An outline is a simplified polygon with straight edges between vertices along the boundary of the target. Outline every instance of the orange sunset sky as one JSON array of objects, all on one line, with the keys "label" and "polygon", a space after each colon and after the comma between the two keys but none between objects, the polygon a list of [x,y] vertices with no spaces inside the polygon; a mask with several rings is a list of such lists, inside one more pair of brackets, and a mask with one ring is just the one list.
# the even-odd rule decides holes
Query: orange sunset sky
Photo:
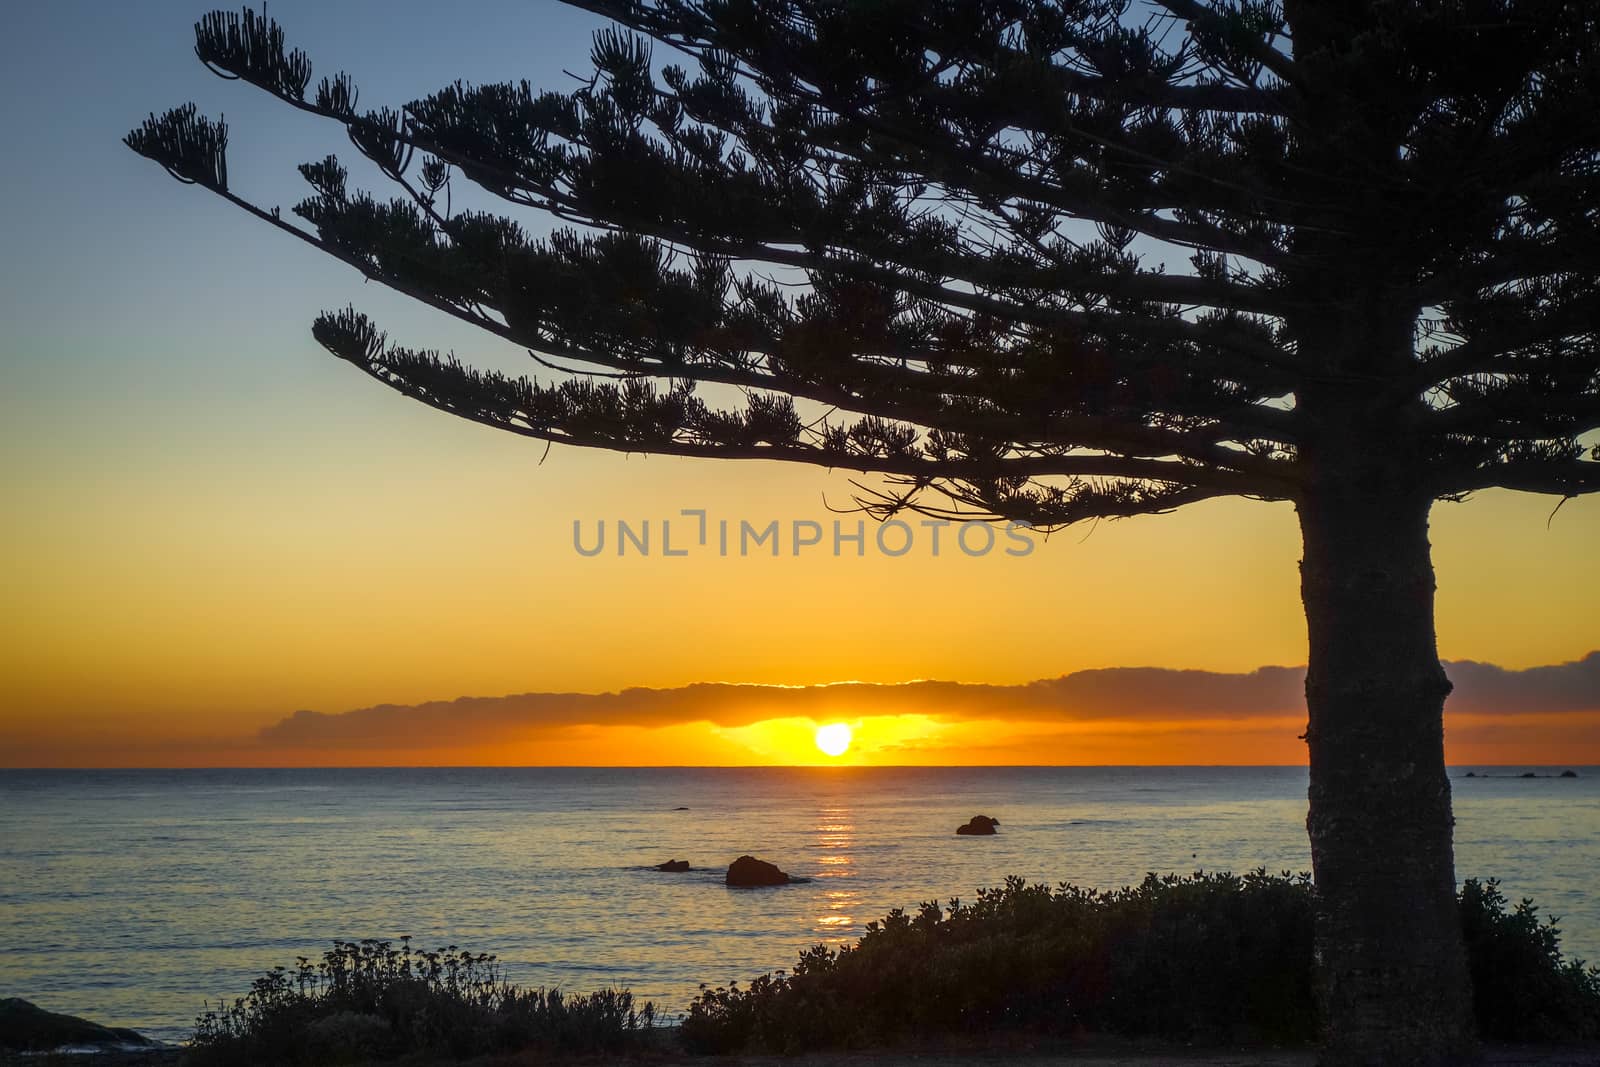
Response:
[{"label": "orange sunset sky", "polygon": [[[732,522],[857,521],[826,509],[850,501],[849,476],[816,469],[553,451],[447,417],[384,390],[315,346],[308,325],[319,310],[352,302],[410,345],[452,348],[476,361],[531,372],[525,357],[427,313],[164,175],[117,142],[148,110],[190,99],[232,123],[235,184],[258,202],[291,204],[303,194],[292,164],[346,147],[337,132],[203,73],[188,50],[193,4],[97,9],[90,39],[76,20],[23,11],[4,95],[55,109],[15,132],[17,157],[52,165],[7,167],[0,291],[0,480],[7,516],[0,528],[0,766],[399,764],[717,764],[831,762],[811,742],[818,722],[849,721],[857,740],[839,763],[1302,763],[1296,667],[1306,661],[1294,513],[1288,505],[1212,501],[1168,516],[1063,531],[1020,557],[915,547],[901,558],[828,550],[724,558],[705,548],[681,557],[577,553],[572,525],[670,519],[687,534],[686,507]],[[1495,492],[1434,509],[1440,650],[1459,686],[1447,713],[1449,756],[1456,764],[1600,763],[1599,499],[1555,500]],[[554,5],[515,5],[493,15],[511,26],[488,43],[403,5],[376,29],[343,6],[273,1],[273,11],[313,52],[351,70],[372,101],[404,101],[460,76],[555,78],[582,65],[593,20]],[[961,686],[900,686],[924,678]]]}]

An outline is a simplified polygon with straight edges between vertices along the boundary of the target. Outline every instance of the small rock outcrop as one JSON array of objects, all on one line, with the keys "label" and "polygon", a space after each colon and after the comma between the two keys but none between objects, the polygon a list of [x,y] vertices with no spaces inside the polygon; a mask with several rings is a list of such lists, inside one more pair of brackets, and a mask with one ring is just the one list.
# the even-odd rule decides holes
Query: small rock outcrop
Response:
[{"label": "small rock outcrop", "polygon": [[65,1048],[106,1050],[145,1049],[157,1046],[154,1041],[130,1029],[106,1027],[77,1017],[47,1011],[21,998],[0,999],[0,1050],[39,1053]]},{"label": "small rock outcrop", "polygon": [[1562,778],[1576,778],[1580,776],[1574,771],[1569,769],[1564,771],[1558,776]]},{"label": "small rock outcrop", "polygon": [[963,836],[975,836],[992,835],[996,833],[996,828],[1000,825],[999,820],[985,815],[975,815],[965,824],[957,828],[956,834]]},{"label": "small rock outcrop", "polygon": [[655,866],[655,870],[664,872],[679,873],[690,871],[692,868],[687,860],[672,859]]},{"label": "small rock outcrop", "polygon": [[739,856],[729,867],[725,879],[726,885],[737,887],[757,887],[781,885],[804,880],[793,878],[781,870],[775,865],[747,855]]}]

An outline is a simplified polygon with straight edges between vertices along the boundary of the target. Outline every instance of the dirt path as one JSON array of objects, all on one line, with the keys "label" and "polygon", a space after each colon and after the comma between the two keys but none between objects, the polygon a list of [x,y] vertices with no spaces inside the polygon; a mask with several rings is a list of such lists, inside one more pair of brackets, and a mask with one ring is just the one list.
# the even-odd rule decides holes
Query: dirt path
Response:
[{"label": "dirt path", "polygon": [[[788,1057],[763,1055],[686,1056],[663,1053],[615,1061],[635,1067],[1315,1067],[1315,1050],[1294,1049],[1201,1050],[1139,1044],[1095,1041],[1048,1049],[977,1049],[958,1051],[896,1051],[845,1053],[814,1053]],[[1568,1047],[1492,1046],[1485,1050],[1483,1067],[1600,1067],[1600,1044]],[[182,1052],[174,1049],[136,1055],[52,1056],[19,1056],[0,1053],[1,1067],[176,1067]],[[394,1067],[532,1067],[553,1062],[544,1055],[524,1054],[463,1061],[407,1058],[394,1062]],[[586,1057],[567,1061],[575,1067],[588,1067],[611,1062],[607,1057]]]},{"label": "dirt path", "polygon": [[[1314,1050],[1206,1050],[1096,1047],[1073,1051],[1013,1052],[810,1054],[796,1057],[739,1056],[676,1061],[706,1067],[936,1067],[1313,1067],[1317,1056]],[[1600,1045],[1584,1047],[1490,1047],[1481,1062],[1488,1067],[1600,1067]]]}]

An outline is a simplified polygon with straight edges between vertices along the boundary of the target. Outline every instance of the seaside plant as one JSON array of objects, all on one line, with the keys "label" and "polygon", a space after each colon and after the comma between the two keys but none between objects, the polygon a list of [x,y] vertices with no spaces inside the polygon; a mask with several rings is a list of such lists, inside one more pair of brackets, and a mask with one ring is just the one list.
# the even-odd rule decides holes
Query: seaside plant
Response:
[{"label": "seaside plant", "polygon": [[416,951],[404,937],[398,949],[390,941],[337,942],[316,964],[301,956],[293,970],[277,967],[254,981],[248,994],[199,1017],[191,1045],[198,1064],[337,1064],[389,1059],[416,1053],[461,1057],[532,1049],[561,1054],[616,1053],[643,1045],[656,1021],[653,1003],[636,1008],[631,992],[605,989],[585,996],[564,997],[559,990],[525,990],[504,981],[495,956],[447,947],[434,952]]},{"label": "seaside plant", "polygon": [[1509,909],[1497,880],[1468,879],[1460,892],[1461,917],[1474,990],[1474,1008],[1480,1030],[1487,1036],[1510,1040],[1538,1040],[1600,1039],[1600,970],[1586,966],[1582,960],[1565,960],[1559,948],[1558,920],[1552,916],[1541,923],[1536,905],[1525,898]]},{"label": "seaside plant", "polygon": [[[1022,1031],[1044,1034],[1102,1033],[1203,1042],[1298,1043],[1316,1040],[1324,1024],[1313,989],[1314,904],[1309,874],[1149,876],[1137,886],[1102,892],[1064,884],[1054,890],[1013,877],[971,902],[925,903],[915,915],[896,910],[867,929],[856,945],[831,950],[819,945],[801,954],[793,972],[764,975],[747,984],[703,990],[690,1007],[680,1034],[691,1052],[778,1051],[894,1045],[941,1035],[969,1036]],[[1600,1036],[1600,973],[1560,956],[1557,927],[1526,900],[1509,911],[1496,882],[1468,880],[1459,896],[1459,915],[1476,989],[1477,1027],[1484,1038],[1513,1041],[1582,1039]]]}]

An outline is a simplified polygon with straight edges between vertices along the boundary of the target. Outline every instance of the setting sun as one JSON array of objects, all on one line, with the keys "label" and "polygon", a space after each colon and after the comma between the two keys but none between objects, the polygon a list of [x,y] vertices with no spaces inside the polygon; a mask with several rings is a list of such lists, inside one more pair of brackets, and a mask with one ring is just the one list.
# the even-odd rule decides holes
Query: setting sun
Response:
[{"label": "setting sun", "polygon": [[852,731],[849,725],[842,723],[834,723],[819,727],[816,733],[815,742],[818,749],[830,756],[841,756],[850,746],[852,738]]}]

